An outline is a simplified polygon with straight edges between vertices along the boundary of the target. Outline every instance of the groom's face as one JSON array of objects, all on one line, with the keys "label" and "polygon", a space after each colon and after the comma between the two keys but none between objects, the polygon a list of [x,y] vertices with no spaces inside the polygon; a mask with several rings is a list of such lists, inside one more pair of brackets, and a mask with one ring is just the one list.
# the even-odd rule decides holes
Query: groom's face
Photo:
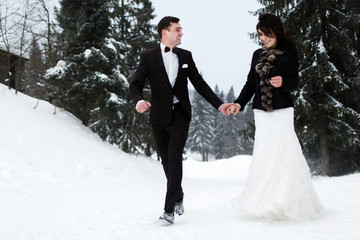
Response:
[{"label": "groom's face", "polygon": [[182,29],[181,25],[178,23],[172,23],[168,29],[164,30],[163,35],[164,44],[172,48],[177,46],[181,44],[181,37],[183,36]]}]

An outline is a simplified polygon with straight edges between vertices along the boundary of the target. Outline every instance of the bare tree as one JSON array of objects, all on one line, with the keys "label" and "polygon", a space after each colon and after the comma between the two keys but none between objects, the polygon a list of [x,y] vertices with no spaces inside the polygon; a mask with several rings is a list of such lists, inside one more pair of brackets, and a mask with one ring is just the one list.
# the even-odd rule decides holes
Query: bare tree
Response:
[{"label": "bare tree", "polygon": [[31,9],[29,9],[29,0],[25,0],[25,4],[23,10],[23,15],[18,17],[23,21],[19,22],[19,30],[21,30],[21,34],[19,44],[19,53],[18,68],[16,72],[15,79],[15,93],[17,94],[19,87],[19,85],[23,70],[22,67],[22,60],[25,48],[26,39],[25,38],[25,32],[27,27],[27,23],[30,12],[31,14]]},{"label": "bare tree", "polygon": [[45,33],[43,37],[46,39],[47,50],[46,53],[49,65],[55,65],[56,61],[56,58],[54,57],[53,48],[53,42],[52,38],[54,30],[54,25],[51,20],[51,16],[48,4],[44,1],[46,0],[39,0],[40,5],[42,10],[41,13],[44,13],[44,17],[42,14],[39,14],[39,16],[40,20],[46,24],[46,35]]},{"label": "bare tree", "polygon": [[[43,40],[44,45],[47,47],[45,55],[46,54],[49,65],[54,65],[56,61],[55,57],[53,55],[52,32],[54,32],[54,25],[51,20],[52,16],[50,9],[50,1],[42,0],[21,0],[17,2],[6,0],[0,0],[0,40],[0,44],[7,53],[8,65],[8,84],[9,88],[14,87],[17,94],[24,69],[24,61],[27,57],[29,50],[34,39],[39,40]],[[18,56],[19,60],[15,66],[11,59],[11,55],[12,53]],[[16,74],[13,73],[16,66]]]},{"label": "bare tree", "polygon": [[7,58],[7,76],[8,86],[10,90],[12,83],[12,79],[16,76],[12,76],[13,71],[11,70],[14,68],[13,64],[11,60],[11,53],[14,52],[13,44],[16,33],[16,24],[14,21],[15,17],[15,13],[19,10],[19,6],[15,4],[10,4],[8,0],[3,0],[0,4],[0,26],[1,46],[4,51]]}]

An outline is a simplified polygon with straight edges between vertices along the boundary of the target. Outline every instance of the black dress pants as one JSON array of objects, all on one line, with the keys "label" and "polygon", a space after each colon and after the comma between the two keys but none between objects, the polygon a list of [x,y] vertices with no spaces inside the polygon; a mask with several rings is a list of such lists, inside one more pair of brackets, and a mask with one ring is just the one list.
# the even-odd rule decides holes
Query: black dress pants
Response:
[{"label": "black dress pants", "polygon": [[170,124],[166,125],[160,125],[152,124],[152,131],[154,136],[157,149],[160,156],[163,167],[167,180],[167,189],[164,210],[167,212],[174,212],[175,202],[183,200],[183,192],[181,184],[183,171],[182,164],[182,155],[187,139],[190,121],[189,116],[179,102],[173,106],[172,120]]}]

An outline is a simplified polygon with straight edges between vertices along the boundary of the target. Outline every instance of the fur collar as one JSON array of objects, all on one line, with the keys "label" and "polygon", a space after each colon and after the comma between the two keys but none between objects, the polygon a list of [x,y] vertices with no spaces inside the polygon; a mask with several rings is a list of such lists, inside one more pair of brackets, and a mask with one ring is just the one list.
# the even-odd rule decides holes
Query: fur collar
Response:
[{"label": "fur collar", "polygon": [[260,85],[262,105],[265,109],[265,111],[269,112],[273,111],[272,100],[273,95],[272,91],[273,87],[270,83],[269,73],[270,73],[271,68],[273,68],[275,64],[276,60],[276,55],[282,55],[284,52],[280,50],[274,49],[264,49],[264,50],[260,55],[258,61],[260,62],[255,66],[256,72],[260,73]]}]

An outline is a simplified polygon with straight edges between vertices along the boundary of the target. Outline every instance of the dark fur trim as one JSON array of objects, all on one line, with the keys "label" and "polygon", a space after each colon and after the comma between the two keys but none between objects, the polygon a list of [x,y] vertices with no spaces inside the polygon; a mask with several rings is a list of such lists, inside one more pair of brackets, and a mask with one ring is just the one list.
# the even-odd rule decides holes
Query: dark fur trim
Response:
[{"label": "dark fur trim", "polygon": [[262,106],[264,107],[267,112],[269,112],[273,111],[272,100],[273,95],[272,91],[273,87],[270,83],[269,72],[270,74],[270,69],[274,67],[276,60],[276,55],[282,55],[283,53],[284,52],[276,49],[266,49],[260,54],[259,59],[259,63],[255,66],[256,71],[260,74],[260,88],[262,96],[261,98],[262,102]]}]

